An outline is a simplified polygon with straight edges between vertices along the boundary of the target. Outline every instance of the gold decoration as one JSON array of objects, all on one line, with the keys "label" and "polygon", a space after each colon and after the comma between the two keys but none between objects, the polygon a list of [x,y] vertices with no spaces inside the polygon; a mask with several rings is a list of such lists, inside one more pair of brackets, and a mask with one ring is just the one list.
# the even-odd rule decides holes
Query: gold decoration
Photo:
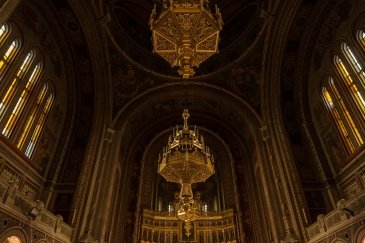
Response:
[{"label": "gold decoration", "polygon": [[167,146],[163,148],[162,156],[159,154],[158,167],[158,173],[162,175],[167,181],[172,182],[179,183],[181,187],[180,193],[178,197],[178,201],[175,206],[176,216],[179,219],[185,221],[189,226],[189,223],[198,219],[201,213],[201,209],[202,207],[199,193],[194,200],[191,186],[193,183],[204,182],[214,173],[214,158],[209,149],[204,143],[204,139],[202,135],[199,136],[199,131],[195,126],[194,130],[189,130],[187,121],[190,116],[188,110],[184,109],[182,116],[184,120],[183,128],[179,130],[178,126],[173,130],[173,134],[169,137]]},{"label": "gold decoration", "polygon": [[[152,31],[153,51],[170,63],[172,67],[179,66],[178,73],[185,78],[189,78],[195,74],[193,67],[197,67],[208,58],[218,52],[219,33],[222,28],[223,23],[221,15],[216,5],[214,16],[211,12],[208,5],[208,0],[164,0],[162,8],[159,14],[157,14],[156,4],[151,14],[150,23],[150,27]],[[199,56],[204,56],[204,58],[196,58]],[[176,58],[171,59],[172,55]]]}]

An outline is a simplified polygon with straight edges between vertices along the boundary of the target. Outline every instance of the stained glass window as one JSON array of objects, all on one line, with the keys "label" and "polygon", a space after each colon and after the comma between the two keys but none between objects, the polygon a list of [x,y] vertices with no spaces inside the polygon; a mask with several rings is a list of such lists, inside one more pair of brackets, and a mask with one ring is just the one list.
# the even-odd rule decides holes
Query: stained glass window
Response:
[{"label": "stained glass window", "polygon": [[4,23],[6,24],[1,25],[0,30],[0,46],[6,38],[10,32],[10,30],[8,24]]},{"label": "stained glass window", "polygon": [[41,58],[40,51],[33,49],[23,56],[18,55],[21,45],[21,40],[16,36],[20,36],[17,30],[12,31],[10,24],[5,23],[0,26],[0,130],[0,134],[12,141],[16,147],[24,153],[29,158],[31,157],[44,127],[48,115],[52,106],[54,98],[54,90],[49,88],[49,83],[37,84],[42,81],[41,76],[43,65]]},{"label": "stained glass window", "polygon": [[364,50],[365,48],[365,32],[361,30],[359,30],[357,36],[358,40],[363,48]]},{"label": "stained glass window", "polygon": [[[6,91],[1,99],[0,106],[0,120],[4,120],[4,115],[7,108],[10,104],[14,97],[15,93],[16,90],[19,84],[22,80],[25,74],[29,67],[34,56],[34,52],[32,51],[28,53],[17,72],[13,80],[9,86],[7,87]],[[7,137],[9,137],[10,133],[9,126],[5,126],[2,130],[2,134],[6,136]]]},{"label": "stained glass window", "polygon": [[44,127],[47,116],[48,115],[54,100],[54,95],[52,92],[47,98],[47,99],[42,109],[39,117],[30,139],[28,143],[27,147],[25,151],[25,155],[30,158],[33,153],[34,150],[41,133]]},{"label": "stained glass window", "polygon": [[356,56],[352,50],[346,43],[342,43],[342,50],[352,67],[355,72],[363,85],[365,84],[365,73],[361,64]]},{"label": "stained glass window", "polygon": [[334,82],[333,78],[329,78],[327,87],[323,87],[322,92],[326,105],[330,112],[336,124],[336,126],[340,134],[346,148],[349,153],[353,153],[357,148],[363,144],[363,139],[348,109],[346,104],[342,98]]},{"label": "stained glass window", "polygon": [[[0,62],[0,75],[3,73],[7,66],[11,63],[14,58],[19,46],[19,40],[15,39],[17,40],[12,41],[12,42],[6,50],[5,54],[1,57]],[[1,83],[1,79],[0,81]]]},{"label": "stained glass window", "polygon": [[36,119],[37,113],[39,113],[41,109],[41,106],[43,102],[46,95],[48,89],[48,85],[46,84],[44,84],[40,92],[39,93],[35,102],[33,105],[31,112],[28,117],[26,122],[23,128],[19,140],[18,138],[17,147],[20,149],[22,149],[27,137],[30,133],[32,126],[32,125]]},{"label": "stained glass window", "polygon": [[354,100],[357,107],[359,109],[362,116],[365,120],[365,101],[363,96],[359,90],[358,86],[357,85],[354,81],[354,79],[348,70],[344,63],[340,57],[336,55],[335,58],[335,63],[337,68],[341,75],[348,90],[351,95],[352,99]]},{"label": "stained glass window", "polygon": [[29,94],[34,86],[40,75],[41,71],[41,63],[38,63],[34,68],[26,84],[11,113],[3,130],[3,134],[7,137],[9,137],[14,128],[17,121],[25,105],[27,100],[28,100]]}]

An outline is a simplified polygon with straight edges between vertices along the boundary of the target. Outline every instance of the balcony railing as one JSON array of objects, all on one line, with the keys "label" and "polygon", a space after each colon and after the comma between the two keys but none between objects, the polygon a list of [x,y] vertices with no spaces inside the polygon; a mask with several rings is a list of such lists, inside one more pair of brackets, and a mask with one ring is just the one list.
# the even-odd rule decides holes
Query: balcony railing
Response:
[{"label": "balcony railing", "polygon": [[348,201],[342,200],[338,201],[337,205],[337,209],[325,215],[322,214],[317,216],[317,222],[311,225],[307,229],[307,233],[311,242],[318,242],[330,236],[343,231],[347,229],[356,228],[356,225],[361,224],[361,221],[365,221],[365,192],[357,196]]},{"label": "balcony railing", "polygon": [[39,201],[35,201],[32,197],[18,190],[17,184],[11,181],[7,184],[0,180],[0,213],[20,221],[23,224],[29,224],[33,228],[40,231],[45,232],[52,238],[60,242],[67,243],[71,243],[72,227],[63,222],[61,215],[55,215],[45,209],[43,203]]}]

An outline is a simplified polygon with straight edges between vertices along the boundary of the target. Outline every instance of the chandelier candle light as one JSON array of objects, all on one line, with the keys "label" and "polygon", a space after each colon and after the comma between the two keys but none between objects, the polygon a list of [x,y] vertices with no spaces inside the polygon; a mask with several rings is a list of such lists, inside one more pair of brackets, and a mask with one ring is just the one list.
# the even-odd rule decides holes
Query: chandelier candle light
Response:
[{"label": "chandelier candle light", "polygon": [[172,67],[179,66],[178,73],[184,78],[189,78],[195,74],[193,67],[197,67],[208,58],[218,52],[219,33],[222,28],[223,23],[221,15],[217,6],[215,6],[215,14],[213,15],[210,9],[208,0],[163,0],[162,8],[158,12],[155,4],[150,20],[150,27],[152,31],[153,51],[170,63]]},{"label": "chandelier candle light", "polygon": [[192,189],[192,184],[200,182],[205,182],[210,176],[214,174],[214,158],[209,149],[204,143],[204,139],[195,125],[194,130],[189,129],[187,120],[190,117],[188,109],[184,109],[182,116],[184,120],[183,128],[179,130],[178,126],[173,129],[173,133],[169,137],[167,146],[163,148],[162,155],[159,155],[158,166],[158,173],[162,175],[167,181],[177,183],[181,185],[178,202],[175,206],[176,216],[178,219],[184,221],[185,223],[186,234],[190,236],[191,222],[198,219],[201,211],[200,196],[198,196],[194,201]]}]

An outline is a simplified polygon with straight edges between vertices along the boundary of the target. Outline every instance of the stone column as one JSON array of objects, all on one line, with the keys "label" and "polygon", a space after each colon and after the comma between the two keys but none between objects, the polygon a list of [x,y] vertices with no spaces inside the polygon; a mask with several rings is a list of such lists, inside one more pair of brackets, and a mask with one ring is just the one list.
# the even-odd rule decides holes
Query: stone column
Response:
[{"label": "stone column", "polygon": [[116,160],[120,145],[119,141],[121,137],[116,138],[114,130],[108,128],[105,137],[105,148],[104,153],[102,157],[102,161],[103,167],[101,175],[101,180],[97,183],[101,183],[99,184],[100,189],[99,193],[97,197],[97,202],[95,220],[94,227],[93,225],[94,232],[97,232],[97,237],[99,242],[103,242],[105,237],[109,219],[109,211],[112,210],[113,200],[116,200],[116,195],[113,195],[113,192],[115,184],[116,167],[117,163]]}]

